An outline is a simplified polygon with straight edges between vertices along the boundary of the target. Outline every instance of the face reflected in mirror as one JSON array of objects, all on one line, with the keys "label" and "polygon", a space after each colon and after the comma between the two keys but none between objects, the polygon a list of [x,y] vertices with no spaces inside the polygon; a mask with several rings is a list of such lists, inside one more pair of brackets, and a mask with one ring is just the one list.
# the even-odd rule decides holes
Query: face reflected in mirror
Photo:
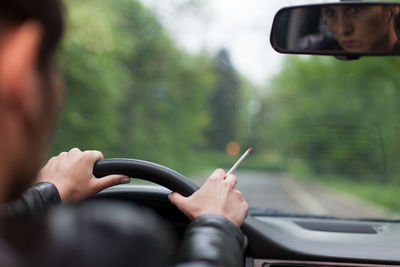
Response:
[{"label": "face reflected in mirror", "polygon": [[395,24],[398,13],[398,7],[393,6],[371,5],[334,5],[322,7],[322,12],[329,30],[333,33],[341,47],[345,50],[351,52],[383,52],[395,49],[399,49],[398,40]]},{"label": "face reflected in mirror", "polygon": [[338,4],[325,4],[291,7],[280,10],[275,17],[271,35],[271,44],[278,52],[289,53],[317,54],[334,55],[353,55],[400,54],[400,4],[342,3]]}]

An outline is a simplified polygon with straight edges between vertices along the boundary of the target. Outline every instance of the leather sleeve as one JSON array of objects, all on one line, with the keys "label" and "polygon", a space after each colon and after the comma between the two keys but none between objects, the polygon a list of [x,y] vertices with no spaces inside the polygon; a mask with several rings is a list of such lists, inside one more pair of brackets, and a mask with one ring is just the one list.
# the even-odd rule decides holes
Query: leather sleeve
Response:
[{"label": "leather sleeve", "polygon": [[239,228],[234,225],[228,220],[221,216],[209,214],[201,216],[191,223],[186,232],[180,248],[177,261],[179,267],[202,266],[227,266],[225,267],[243,266],[243,250],[245,246],[245,237]]},{"label": "leather sleeve", "polygon": [[217,266],[243,266],[243,252],[244,236],[240,229],[223,217],[215,215],[204,215],[192,222],[188,228],[178,251],[178,255],[174,257],[176,243],[168,227],[151,211],[122,202],[93,201],[75,206],[64,206],[49,210],[46,216],[36,216],[3,221],[0,224],[0,236],[16,254],[16,259],[25,261],[23,266],[60,267],[72,266],[77,267],[97,266],[101,267],[116,266],[122,267],[139,266],[146,266],[161,267],[168,266],[187,267],[202,266],[206,267]]},{"label": "leather sleeve", "polygon": [[51,183],[46,182],[44,183],[39,183],[31,187],[23,193],[21,197],[15,201],[4,205],[1,209],[2,216],[8,217],[25,216],[37,215],[42,213],[51,206],[56,205],[61,203],[60,195],[56,187]]},{"label": "leather sleeve", "polygon": [[18,260],[22,260],[24,267],[38,266],[43,267],[89,267],[93,266],[100,267],[107,267],[116,266],[121,267],[144,266],[160,267],[171,266],[175,244],[169,229],[152,211],[117,201],[96,201],[74,205],[65,205],[49,210],[44,219],[37,216],[24,219],[19,218],[0,222],[0,236],[15,253]]}]

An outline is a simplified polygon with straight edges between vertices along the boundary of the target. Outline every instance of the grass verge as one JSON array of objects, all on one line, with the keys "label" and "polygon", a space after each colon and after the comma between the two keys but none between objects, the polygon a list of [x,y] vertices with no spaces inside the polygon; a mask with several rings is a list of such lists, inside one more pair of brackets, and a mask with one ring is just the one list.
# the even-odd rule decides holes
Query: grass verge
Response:
[{"label": "grass verge", "polygon": [[292,173],[292,177],[297,177],[301,179],[304,179],[313,183],[317,182],[317,183],[322,185],[331,187],[331,188],[357,196],[369,202],[386,208],[395,212],[400,213],[400,185],[396,184],[384,184],[372,181],[355,181],[348,177],[333,175],[309,175],[305,176],[304,173],[300,175]]}]

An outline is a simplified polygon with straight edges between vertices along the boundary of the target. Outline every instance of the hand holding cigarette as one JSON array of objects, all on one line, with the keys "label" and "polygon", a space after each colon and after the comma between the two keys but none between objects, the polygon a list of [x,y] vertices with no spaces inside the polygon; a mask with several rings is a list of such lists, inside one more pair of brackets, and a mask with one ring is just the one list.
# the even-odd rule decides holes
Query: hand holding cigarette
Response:
[{"label": "hand holding cigarette", "polygon": [[235,187],[236,181],[236,177],[231,177],[235,179],[225,179],[233,173],[240,164],[251,152],[253,148],[249,148],[226,174],[223,169],[218,169],[211,175],[200,189],[187,198],[175,192],[171,193],[169,197],[170,201],[192,220],[206,214],[215,214],[225,217],[238,227],[242,224],[248,213],[248,204],[243,198],[241,193]]}]

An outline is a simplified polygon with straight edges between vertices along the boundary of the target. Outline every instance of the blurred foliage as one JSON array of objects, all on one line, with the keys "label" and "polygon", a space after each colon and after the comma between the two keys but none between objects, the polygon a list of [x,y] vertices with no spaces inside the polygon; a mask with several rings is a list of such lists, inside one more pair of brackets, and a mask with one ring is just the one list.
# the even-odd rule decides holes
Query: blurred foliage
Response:
[{"label": "blurred foliage", "polygon": [[128,157],[154,161],[186,173],[216,165],[229,166],[234,159],[224,153],[227,142],[237,141],[243,150],[250,146],[255,147],[257,156],[248,165],[258,169],[291,170],[295,172],[318,175],[333,174],[359,181],[378,181],[382,183],[400,183],[400,165],[396,163],[400,148],[400,122],[397,118],[400,108],[400,78],[396,71],[400,66],[400,59],[393,57],[370,57],[351,62],[343,62],[330,57],[310,57],[288,56],[282,70],[263,92],[257,89],[234,69],[227,51],[222,49],[214,56],[204,52],[196,55],[190,54],[178,46],[161,24],[152,11],[142,5],[140,1],[122,0],[112,2],[103,0],[89,1],[68,0],[67,4],[68,10],[68,30],[59,57],[68,90],[65,108],[56,135],[51,153],[55,154],[73,147],[101,150],[108,157]]},{"label": "blurred foliage", "polygon": [[230,61],[228,52],[225,50],[221,50],[217,55],[216,60],[215,71],[217,78],[216,89],[210,98],[209,105],[212,120],[209,129],[207,129],[208,136],[212,142],[212,146],[221,150],[225,150],[225,145],[231,141],[237,140],[237,130],[240,101],[241,98],[240,93],[240,82]]},{"label": "blurred foliage", "polygon": [[[175,44],[153,13],[138,1],[127,0],[111,1],[100,0],[92,1],[69,0],[67,4],[68,16],[68,29],[59,57],[67,88],[67,96],[64,111],[53,144],[51,153],[56,154],[74,147],[82,149],[97,149],[102,151],[106,157],[126,157],[150,160],[184,172],[199,169],[192,165],[198,163],[197,150],[208,151],[215,148],[224,151],[226,143],[245,136],[235,129],[246,124],[238,106],[241,95],[246,91],[240,77],[230,64],[229,53],[223,52],[224,60],[228,65],[221,64],[221,58],[204,53],[193,55],[184,51]],[[210,107],[208,103],[217,93],[222,100],[233,105],[220,107],[218,111]],[[220,135],[205,135],[209,128],[221,131]],[[223,85],[228,72],[231,84]],[[222,122],[228,123],[229,127],[221,130]],[[226,134],[228,139],[217,139]]]},{"label": "blurred foliage", "polygon": [[264,97],[262,109],[258,116],[262,124],[259,131],[264,131],[263,143],[286,160],[286,167],[290,169],[294,165],[296,170],[316,175],[327,174],[335,174],[355,181],[375,181],[379,183],[400,183],[400,166],[397,161],[400,150],[400,123],[398,116],[400,109],[400,77],[397,72],[400,67],[400,60],[395,57],[371,57],[349,62],[343,62],[330,57],[303,57],[296,56],[287,58],[282,72],[273,79],[268,95]]},{"label": "blurred foliage", "polygon": [[[154,14],[137,0],[108,1],[104,0],[88,1],[69,0],[67,4],[68,16],[68,29],[59,57],[67,88],[65,107],[53,143],[51,155],[74,148],[101,150],[106,157],[121,157],[138,158],[159,163],[187,174],[198,173],[218,167],[229,168],[238,156],[226,156],[225,147],[228,142],[234,141],[240,144],[243,151],[249,146],[255,147],[255,152],[241,167],[261,170],[288,171],[299,176],[340,177],[337,187],[360,188],[351,192],[373,200],[376,189],[391,195],[375,201],[398,210],[400,204],[393,200],[398,191],[389,189],[400,182],[400,165],[397,160],[400,153],[400,121],[397,117],[400,111],[400,77],[397,72],[400,67],[400,59],[393,57],[370,57],[351,62],[343,62],[330,57],[310,57],[288,56],[282,70],[264,90],[259,90],[234,69],[228,52],[222,49],[214,56],[205,52],[194,55],[185,51],[176,44]],[[190,8],[196,8],[197,1],[190,1]]]}]

